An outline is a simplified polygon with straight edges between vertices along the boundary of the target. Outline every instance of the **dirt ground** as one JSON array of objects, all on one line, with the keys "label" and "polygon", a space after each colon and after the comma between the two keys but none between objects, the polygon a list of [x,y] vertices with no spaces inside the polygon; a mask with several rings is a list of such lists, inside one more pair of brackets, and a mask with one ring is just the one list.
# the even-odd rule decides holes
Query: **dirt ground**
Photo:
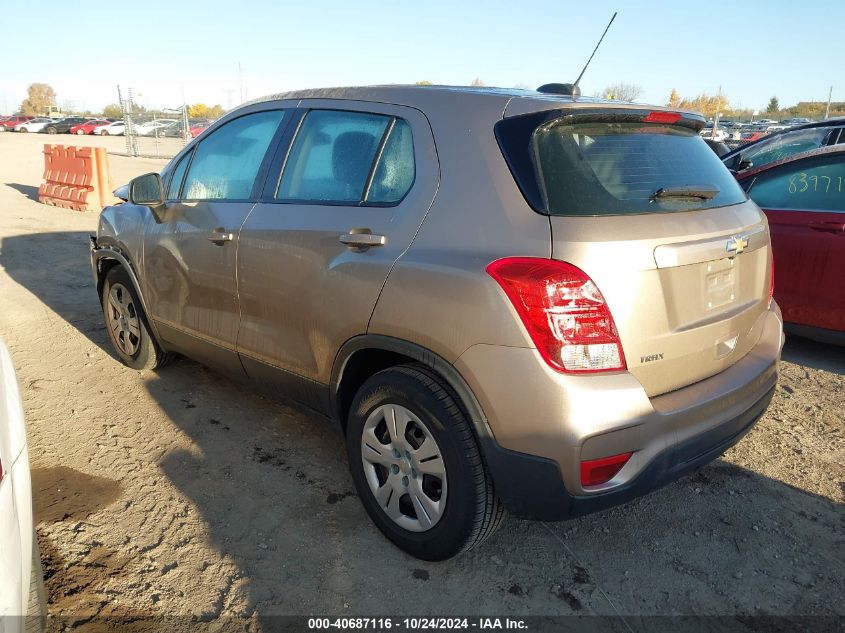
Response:
[{"label": "dirt ground", "polygon": [[[426,563],[408,557],[388,543],[373,526],[353,492],[341,436],[327,421],[271,401],[186,359],[159,371],[137,373],[119,364],[111,352],[90,273],[87,236],[96,229],[97,215],[42,206],[36,201],[44,135],[0,134],[0,332],[10,347],[24,395],[34,481],[35,509],[52,613],[63,623],[83,624],[104,615],[192,614],[206,620],[227,615],[226,622],[259,632],[270,616],[281,614],[365,615],[392,614],[441,615],[605,615],[623,631],[641,630],[639,617],[653,615],[723,615],[741,623],[749,615],[845,615],[845,350],[794,338],[787,342],[778,390],[767,414],[740,444],[700,472],[623,507],[564,523],[546,524],[510,520],[481,548],[443,564]],[[110,156],[115,184],[164,165],[164,161]]]}]

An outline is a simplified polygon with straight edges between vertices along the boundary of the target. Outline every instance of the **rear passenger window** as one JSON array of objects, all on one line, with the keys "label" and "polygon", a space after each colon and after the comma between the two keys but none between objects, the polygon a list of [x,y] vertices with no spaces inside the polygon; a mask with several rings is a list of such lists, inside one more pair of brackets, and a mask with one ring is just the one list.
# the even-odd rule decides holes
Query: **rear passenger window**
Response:
[{"label": "rear passenger window", "polygon": [[390,204],[400,201],[414,180],[413,146],[409,126],[405,121],[384,115],[344,111],[314,110],[307,114],[296,136],[275,197],[282,200],[317,203]]},{"label": "rear passenger window", "polygon": [[845,212],[845,159],[840,155],[798,160],[793,163],[775,167],[751,180],[748,186],[748,194],[761,208],[773,210],[795,210],[829,212]]},{"label": "rear passenger window", "polygon": [[249,114],[230,121],[203,139],[194,152],[194,157],[183,188],[182,198],[192,200],[244,200],[250,198],[263,159],[284,115],[283,111],[276,110]]},{"label": "rear passenger window", "polygon": [[387,204],[399,202],[409,190],[415,178],[415,168],[413,142],[410,126],[403,119],[397,119],[390,131],[374,174],[373,180],[366,197],[366,202]]}]

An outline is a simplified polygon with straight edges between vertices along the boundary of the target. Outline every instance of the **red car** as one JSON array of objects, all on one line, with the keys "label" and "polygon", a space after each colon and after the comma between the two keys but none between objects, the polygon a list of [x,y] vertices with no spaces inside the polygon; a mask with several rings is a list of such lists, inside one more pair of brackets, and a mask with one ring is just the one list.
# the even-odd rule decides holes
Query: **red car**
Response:
[{"label": "red car", "polygon": [[196,137],[209,127],[211,123],[207,121],[193,123],[189,128],[189,132],[192,138]]},{"label": "red car", "polygon": [[108,125],[111,121],[103,119],[97,119],[95,120],[89,120],[81,124],[76,125],[70,128],[70,133],[79,135],[88,134],[93,134],[93,131],[97,126]]},{"label": "red car", "polygon": [[6,117],[0,120],[0,126],[4,127],[9,131],[13,130],[15,126],[19,124],[24,123],[34,118],[35,117],[29,116],[9,116],[11,117]]},{"label": "red car", "polygon": [[845,284],[842,277],[845,270],[845,146],[836,145],[804,152],[742,172],[736,177],[749,195],[765,212],[769,221],[775,267],[775,283],[774,296],[782,310],[787,331],[821,341],[845,344]]}]

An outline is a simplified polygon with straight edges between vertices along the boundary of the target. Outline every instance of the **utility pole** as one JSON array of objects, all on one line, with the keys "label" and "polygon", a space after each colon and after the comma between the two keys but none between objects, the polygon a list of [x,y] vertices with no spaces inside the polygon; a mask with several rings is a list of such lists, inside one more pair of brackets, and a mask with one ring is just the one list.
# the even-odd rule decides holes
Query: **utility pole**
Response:
[{"label": "utility pole", "polygon": [[239,105],[244,102],[244,93],[243,76],[241,63],[239,61],[238,65],[239,85],[239,96],[240,98]]},{"label": "utility pole", "polygon": [[831,105],[832,91],[833,87],[832,84],[829,90],[829,95],[826,109],[824,118],[826,121],[829,117],[830,109]]},{"label": "utility pole", "polygon": [[187,145],[191,138],[188,111],[188,107],[186,103],[184,89],[184,85],[181,90],[182,94],[182,135],[183,145]]},{"label": "utility pole", "polygon": [[721,107],[721,84],[718,89],[717,98],[717,107],[716,114],[714,120],[714,124],[711,133],[711,140],[715,140],[715,137],[720,117]]}]

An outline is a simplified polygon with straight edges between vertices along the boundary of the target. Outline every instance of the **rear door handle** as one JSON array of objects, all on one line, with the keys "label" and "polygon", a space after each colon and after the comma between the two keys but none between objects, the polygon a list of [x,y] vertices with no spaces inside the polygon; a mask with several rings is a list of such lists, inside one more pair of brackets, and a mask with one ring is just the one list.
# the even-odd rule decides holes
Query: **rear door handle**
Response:
[{"label": "rear door handle", "polygon": [[810,228],[817,231],[828,232],[834,233],[845,232],[845,222],[812,222],[808,224]]},{"label": "rear door handle", "polygon": [[218,245],[222,245],[226,242],[233,241],[234,236],[231,232],[227,232],[221,227],[220,227],[213,230],[211,236],[208,237],[208,240]]},{"label": "rear door handle", "polygon": [[368,228],[355,228],[348,233],[340,236],[339,241],[343,244],[355,248],[365,249],[371,247],[384,245],[386,242],[386,236],[374,234]]}]

